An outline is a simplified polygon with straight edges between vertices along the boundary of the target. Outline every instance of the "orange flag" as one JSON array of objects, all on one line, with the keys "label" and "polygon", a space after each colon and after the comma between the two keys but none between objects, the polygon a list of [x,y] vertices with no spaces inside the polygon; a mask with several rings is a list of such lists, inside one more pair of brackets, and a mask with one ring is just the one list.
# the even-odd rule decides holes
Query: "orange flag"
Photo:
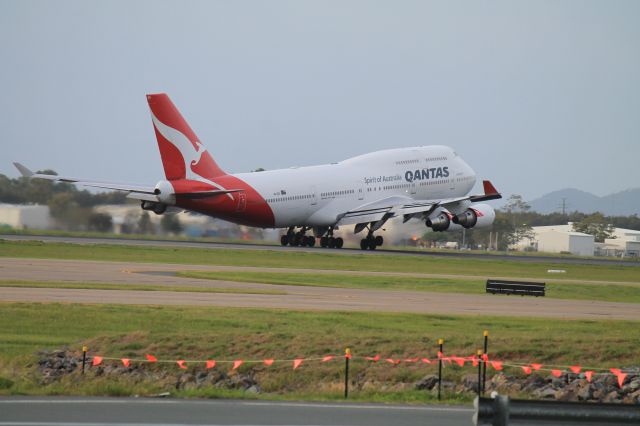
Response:
[{"label": "orange flag", "polygon": [[503,369],[503,365],[502,361],[490,361],[491,366],[496,370],[500,371],[501,370]]},{"label": "orange flag", "polygon": [[418,361],[420,359],[418,358],[410,358],[403,360],[408,363],[414,363]]},{"label": "orange flag", "polygon": [[525,366],[521,366],[521,367],[525,374],[530,375],[532,371],[531,367]]},{"label": "orange flag", "polygon": [[621,373],[617,375],[618,383],[620,388],[624,387],[623,386],[624,381],[627,376],[627,374],[625,373]]},{"label": "orange flag", "polygon": [[345,353],[345,358],[348,359],[352,359],[352,355],[349,351],[348,353]]},{"label": "orange flag", "polygon": [[295,359],[293,362],[293,367],[294,371],[296,369],[303,363],[304,359]]},{"label": "orange flag", "polygon": [[584,374],[586,378],[589,383],[591,382],[592,378],[594,372],[592,371],[586,371]]},{"label": "orange flag", "polygon": [[471,359],[472,365],[472,366],[477,367],[479,363],[479,359],[475,357]]},{"label": "orange flag", "polygon": [[581,370],[581,366],[577,366],[577,365],[575,366],[570,366],[570,369],[573,373],[578,374],[579,374]]},{"label": "orange flag", "polygon": [[427,358],[422,358],[422,362],[427,364],[431,364],[431,361]]},{"label": "orange flag", "polygon": [[531,364],[532,369],[536,371],[539,371],[541,369],[542,365],[543,364]]},{"label": "orange flag", "polygon": [[555,369],[551,370],[552,375],[556,377],[561,377],[562,373],[562,371],[560,370]]},{"label": "orange flag", "polygon": [[322,358],[322,362],[327,362],[331,360],[336,356],[333,355],[327,355]]},{"label": "orange flag", "polygon": [[465,361],[464,358],[453,356],[450,358],[460,366],[464,366]]},{"label": "orange flag", "polygon": [[371,361],[376,362],[380,359],[380,355],[378,354],[373,357],[366,357],[367,360]]},{"label": "orange flag", "polygon": [[621,374],[621,370],[616,368],[610,368],[610,370],[613,374],[617,376]]},{"label": "orange flag", "polygon": [[214,360],[207,360],[206,363],[206,368],[209,369],[214,368],[216,364],[216,361]]},{"label": "orange flag", "polygon": [[482,354],[482,356],[481,357],[484,362],[488,362],[489,360],[488,354]]},{"label": "orange flag", "polygon": [[154,356],[149,354],[145,354],[146,359],[150,362],[157,362],[157,358]]},{"label": "orange flag", "polygon": [[442,358],[443,357],[443,353],[440,351],[438,351],[437,356],[438,358]]},{"label": "orange flag", "polygon": [[187,369],[186,365],[185,364],[185,360],[179,360],[175,362],[178,364],[179,368],[183,369]]},{"label": "orange flag", "polygon": [[263,362],[264,365],[267,366],[271,366],[273,364],[274,360],[272,359],[265,359]]},{"label": "orange flag", "polygon": [[401,359],[395,360],[392,358],[387,358],[386,361],[387,362],[391,364],[392,364],[396,365],[400,363],[402,361],[400,360]]},{"label": "orange flag", "polygon": [[120,360],[122,361],[122,362],[125,367],[129,367],[130,365],[130,359],[124,358]]},{"label": "orange flag", "polygon": [[232,370],[235,370],[243,364],[243,360],[235,360],[233,364]]},{"label": "orange flag", "polygon": [[101,364],[103,359],[101,356],[94,356],[93,359],[92,364],[93,366],[97,366]]}]

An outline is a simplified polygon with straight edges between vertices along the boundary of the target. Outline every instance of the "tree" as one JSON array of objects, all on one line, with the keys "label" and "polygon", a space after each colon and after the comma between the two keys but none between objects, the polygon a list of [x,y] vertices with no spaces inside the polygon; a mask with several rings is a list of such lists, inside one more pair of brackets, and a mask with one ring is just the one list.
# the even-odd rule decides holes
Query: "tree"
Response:
[{"label": "tree", "polygon": [[138,221],[137,228],[138,226],[138,232],[141,233],[145,234],[149,234],[153,233],[153,225],[150,218],[148,211],[143,211]]},{"label": "tree", "polygon": [[604,242],[605,239],[613,237],[614,226],[609,223],[602,213],[597,212],[587,216],[579,222],[573,222],[573,230],[577,232],[581,232],[586,234],[593,235],[596,242]]},{"label": "tree", "polygon": [[505,220],[502,224],[502,232],[503,244],[499,244],[506,248],[516,244],[524,239],[532,239],[534,235],[532,227],[528,223],[529,212],[531,208],[529,204],[524,201],[521,195],[514,194],[509,197],[504,207]]},{"label": "tree", "polygon": [[173,214],[164,214],[162,218],[160,223],[162,230],[166,233],[178,234],[182,231],[183,227],[177,215]]},{"label": "tree", "polygon": [[94,212],[89,215],[88,220],[88,224],[89,230],[101,232],[108,232],[112,230],[113,223],[110,215],[98,212]]}]

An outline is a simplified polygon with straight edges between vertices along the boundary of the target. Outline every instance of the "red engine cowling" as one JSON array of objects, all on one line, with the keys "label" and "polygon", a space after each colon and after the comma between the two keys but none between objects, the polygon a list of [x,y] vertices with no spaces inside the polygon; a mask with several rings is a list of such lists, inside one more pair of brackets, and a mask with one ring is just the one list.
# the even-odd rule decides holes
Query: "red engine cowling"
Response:
[{"label": "red engine cowling", "polygon": [[458,224],[465,228],[469,229],[475,227],[483,227],[490,226],[493,222],[495,218],[495,211],[489,204],[476,204],[459,214],[453,216],[451,219],[452,223]]}]

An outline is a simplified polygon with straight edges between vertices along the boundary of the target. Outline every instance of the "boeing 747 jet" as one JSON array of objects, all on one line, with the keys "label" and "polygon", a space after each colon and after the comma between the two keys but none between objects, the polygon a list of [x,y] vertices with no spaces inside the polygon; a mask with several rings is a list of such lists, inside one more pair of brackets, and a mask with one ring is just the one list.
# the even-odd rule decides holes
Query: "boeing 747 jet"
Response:
[{"label": "boeing 747 jet", "polygon": [[142,209],[162,214],[171,206],[254,227],[287,229],[281,238],[282,245],[313,246],[319,241],[320,247],[341,248],[344,240],[333,235],[339,227],[353,226],[354,234],[363,233],[360,247],[364,250],[373,250],[384,243],[382,236],[374,234],[391,218],[401,217],[404,222],[413,219],[422,221],[435,232],[492,225],[495,215],[494,209],[483,201],[502,198],[489,181],[483,181],[484,194],[468,195],[476,182],[476,175],[470,166],[452,149],[446,146],[426,146],[384,150],[358,156],[336,163],[258,172],[229,174],[222,170],[189,126],[166,94],[152,94],[147,97],[165,175],[155,186],[142,186],[95,181],[61,176],[35,173],[19,163],[14,163],[22,175],[28,177],[75,183],[80,185],[127,192],[129,198],[140,200]]}]

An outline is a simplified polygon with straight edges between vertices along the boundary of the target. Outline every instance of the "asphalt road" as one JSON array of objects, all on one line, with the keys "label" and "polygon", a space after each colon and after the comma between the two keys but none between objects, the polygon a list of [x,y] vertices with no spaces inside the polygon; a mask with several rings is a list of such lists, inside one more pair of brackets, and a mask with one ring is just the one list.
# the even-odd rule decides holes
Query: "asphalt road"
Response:
[{"label": "asphalt road", "polygon": [[[175,271],[186,270],[210,271],[223,270],[267,270],[262,268],[196,265],[184,265],[44,259],[0,258],[0,275],[3,280],[33,281],[102,282],[122,284],[178,286],[257,290],[254,294],[236,293],[77,289],[0,287],[0,301],[17,302],[44,302],[155,305],[178,305],[316,310],[425,313],[430,314],[468,314],[540,317],[568,319],[611,319],[640,320],[639,304],[595,301],[522,297],[498,295],[443,293],[420,291],[383,290],[277,285],[183,278],[175,275]],[[259,290],[279,290],[287,294],[259,294]],[[308,270],[297,270],[301,273],[314,273]]]},{"label": "asphalt road", "polygon": [[119,398],[9,397],[0,399],[0,425],[37,426],[87,425],[91,426],[114,425],[158,426],[191,425],[271,425],[384,426],[435,425],[439,426],[470,425],[473,411],[470,407],[392,405],[336,403],[329,404],[311,403],[223,400],[208,401],[202,400],[152,399],[136,398]]},{"label": "asphalt road", "polygon": [[273,245],[226,243],[195,242],[163,240],[148,240],[104,238],[42,236],[0,235],[0,239],[12,241],[32,241],[59,242],[81,244],[105,244],[143,246],[176,247],[183,247],[207,249],[236,249],[290,251],[321,253],[344,254],[416,256],[451,257],[482,259],[510,260],[537,263],[587,264],[594,265],[624,265],[640,267],[640,262],[628,261],[613,258],[604,258],[600,259],[545,256],[528,256],[511,254],[509,255],[470,253],[454,251],[450,252],[407,251],[378,249],[374,251],[363,251],[359,249],[346,248],[340,249],[296,247]]}]

